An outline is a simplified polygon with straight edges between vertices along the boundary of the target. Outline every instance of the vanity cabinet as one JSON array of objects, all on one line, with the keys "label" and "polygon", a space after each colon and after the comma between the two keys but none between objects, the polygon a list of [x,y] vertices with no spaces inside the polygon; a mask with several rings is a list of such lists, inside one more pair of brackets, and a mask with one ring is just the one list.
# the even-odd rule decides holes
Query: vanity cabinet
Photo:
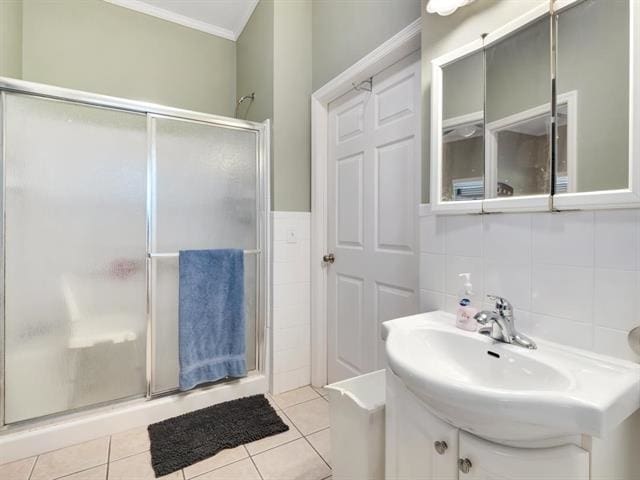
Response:
[{"label": "vanity cabinet", "polygon": [[589,453],[585,450],[574,445],[566,445],[552,448],[530,449],[507,447],[489,442],[460,431],[459,436],[459,446],[460,480],[495,480],[524,478],[576,480],[589,480]]},{"label": "vanity cabinet", "polygon": [[385,468],[387,480],[425,480],[430,479],[453,480],[458,478],[458,429],[442,421],[430,413],[423,405],[404,385],[399,378],[387,370],[385,418],[386,418],[386,459]]},{"label": "vanity cabinet", "polygon": [[476,437],[454,427],[434,416],[424,405],[402,382],[396,375],[387,370],[386,429],[386,459],[385,480],[499,480],[510,479],[589,480],[589,452],[575,445],[567,445],[550,448],[516,448],[499,445]]}]

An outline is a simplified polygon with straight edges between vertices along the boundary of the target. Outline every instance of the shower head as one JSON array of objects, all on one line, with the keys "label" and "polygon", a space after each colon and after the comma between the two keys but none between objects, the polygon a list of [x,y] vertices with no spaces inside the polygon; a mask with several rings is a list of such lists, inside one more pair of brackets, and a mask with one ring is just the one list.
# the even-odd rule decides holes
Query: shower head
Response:
[{"label": "shower head", "polygon": [[252,94],[241,96],[237,102],[235,110],[235,117],[238,118],[238,110],[241,104],[247,100],[249,100],[253,101],[255,98],[255,92],[250,93]]},{"label": "shower head", "polygon": [[246,100],[249,99],[254,100],[255,96],[255,92],[252,92],[251,94],[243,96],[237,101],[238,105],[242,103]]}]

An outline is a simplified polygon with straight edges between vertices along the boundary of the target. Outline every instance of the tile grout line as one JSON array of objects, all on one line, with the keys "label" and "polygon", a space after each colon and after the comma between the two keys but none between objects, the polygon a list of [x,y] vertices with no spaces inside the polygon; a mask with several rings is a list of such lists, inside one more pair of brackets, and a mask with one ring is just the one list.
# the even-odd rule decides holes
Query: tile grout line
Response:
[{"label": "tile grout line", "polygon": [[[37,458],[36,459],[31,469],[31,471],[27,479],[27,480],[31,480],[31,478],[35,469],[37,462],[41,456],[52,453],[61,451],[61,450],[86,443],[96,441],[102,438],[106,438],[106,435],[104,435],[99,437],[90,439],[79,443],[77,443],[46,451],[32,456]],[[105,465],[105,463],[101,463],[89,468]],[[25,457],[14,461],[25,460],[31,457]],[[109,434],[109,443],[111,437]],[[12,463],[11,461],[6,463]],[[56,478],[62,478],[61,476]],[[5,463],[0,466],[5,465]],[[83,471],[88,469],[83,469]],[[73,473],[78,473],[77,471]]]},{"label": "tile grout line", "polygon": [[32,475],[35,470],[36,465],[40,457],[40,455],[37,455],[34,461],[28,476],[28,480],[31,480]]},{"label": "tile grout line", "polygon": [[[240,462],[246,460],[251,457],[248,456],[231,462],[224,465],[219,466],[205,472],[200,473],[197,475],[189,478],[188,480],[194,480],[210,473]],[[184,479],[187,480],[186,473],[185,474],[184,469],[185,468],[181,469]]]},{"label": "tile grout line", "polygon": [[[286,408],[288,408],[310,402],[311,401],[316,400],[319,398],[323,398],[323,395],[319,394],[317,391],[313,390],[317,397],[309,399],[296,403],[290,405],[284,408],[280,406],[272,394],[272,397],[275,403],[279,406],[282,411]],[[309,386],[309,388],[313,388],[311,387]],[[300,387],[303,388],[305,387]],[[282,392],[285,393],[287,392]]]},{"label": "tile grout line", "polygon": [[106,466],[107,466],[108,469],[108,463],[101,463],[103,464],[96,465],[91,467],[85,468],[81,470],[69,473],[59,477],[56,477],[50,480],[62,480],[76,474],[85,472],[99,467]]},{"label": "tile grout line", "polygon": [[[304,437],[302,433],[295,425],[295,424],[283,410],[279,410],[289,421],[293,427],[300,435],[300,437],[284,442],[283,443],[253,454],[245,447],[250,458],[259,455],[275,449],[281,446],[286,445],[300,439]],[[264,437],[267,438],[269,437]]]},{"label": "tile grout line", "polygon": [[120,461],[126,459],[145,453],[149,452],[150,448],[143,451],[139,451],[134,453],[129,453],[121,457],[117,458],[113,460],[109,459],[109,463],[115,463]]},{"label": "tile grout line", "polygon": [[[324,462],[329,468],[331,471],[332,469],[331,465],[327,462],[327,461],[314,446],[309,440],[307,435],[302,436],[316,453]],[[330,428],[331,427],[327,427],[327,428],[320,430],[316,431],[308,435],[312,435],[318,433],[319,433]]]},{"label": "tile grout line", "polygon": [[303,438],[304,437],[301,433],[301,436],[297,438],[290,440],[269,448],[261,451],[254,454],[249,454],[249,457],[254,457],[273,450],[285,445],[287,445]]},{"label": "tile grout line", "polygon": [[255,469],[258,473],[259,476],[261,480],[265,480],[264,479],[261,472],[260,471],[252,456],[250,454],[249,457],[248,457],[253,465]]},{"label": "tile grout line", "polygon": [[112,435],[110,435],[109,438],[108,450],[107,457],[107,466],[106,471],[105,480],[108,480],[111,460],[111,451],[112,439]]},{"label": "tile grout line", "polygon": [[[282,412],[289,420],[295,427],[296,429],[312,448],[331,469],[331,467],[322,456],[313,446],[307,438],[310,435],[312,435],[328,429],[330,428],[330,425],[324,428],[305,434],[299,430],[294,421],[288,416],[284,410]],[[319,396],[324,400],[328,403],[328,399],[323,396]],[[306,401],[301,403],[307,403]],[[291,443],[290,441],[286,443]],[[273,447],[276,448],[278,447]]]},{"label": "tile grout line", "polygon": [[331,466],[329,464],[324,458],[318,451],[311,443],[306,436],[304,437],[303,437],[306,442],[312,449],[316,454],[327,466],[330,470],[332,470]]}]

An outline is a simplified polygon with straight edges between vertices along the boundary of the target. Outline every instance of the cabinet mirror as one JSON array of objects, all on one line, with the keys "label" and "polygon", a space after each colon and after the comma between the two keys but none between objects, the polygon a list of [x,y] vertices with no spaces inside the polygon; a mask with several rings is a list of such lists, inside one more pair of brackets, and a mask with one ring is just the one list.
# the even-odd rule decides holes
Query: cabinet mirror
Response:
[{"label": "cabinet mirror", "polygon": [[442,138],[442,201],[475,201],[484,199],[484,123],[483,56],[481,50],[444,66],[443,71],[443,115]]},{"label": "cabinet mirror", "polygon": [[555,14],[556,56],[557,124],[555,170],[555,191],[554,204],[559,207],[588,202],[592,192],[607,192],[611,195],[625,196],[630,190],[630,47],[631,0],[583,0],[569,3]]},{"label": "cabinet mirror", "polygon": [[[493,199],[512,197],[528,197],[529,207],[543,210],[548,209],[551,183],[551,71],[550,46],[551,18],[547,15],[527,26],[485,47],[486,75],[486,143],[487,181],[486,198]],[[509,204],[497,205],[498,201],[486,204],[494,208],[504,208]]]},{"label": "cabinet mirror", "polygon": [[466,213],[640,207],[640,25],[638,0],[557,0],[544,3],[501,28],[483,35],[475,41],[432,61],[431,154],[431,207],[435,212]]}]

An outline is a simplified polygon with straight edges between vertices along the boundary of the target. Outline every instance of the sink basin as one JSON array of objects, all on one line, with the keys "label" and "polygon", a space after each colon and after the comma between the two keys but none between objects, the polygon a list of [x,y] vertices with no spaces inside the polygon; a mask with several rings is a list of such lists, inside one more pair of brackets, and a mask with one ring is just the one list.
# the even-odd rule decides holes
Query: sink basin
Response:
[{"label": "sink basin", "polygon": [[538,350],[531,350],[498,342],[475,332],[468,332],[455,328],[455,316],[442,312],[432,312],[384,322],[382,335],[385,342],[389,367],[403,382],[433,413],[452,425],[492,441],[515,446],[549,446],[562,444],[581,434],[600,436],[616,426],[640,407],[640,365],[536,339]]}]

